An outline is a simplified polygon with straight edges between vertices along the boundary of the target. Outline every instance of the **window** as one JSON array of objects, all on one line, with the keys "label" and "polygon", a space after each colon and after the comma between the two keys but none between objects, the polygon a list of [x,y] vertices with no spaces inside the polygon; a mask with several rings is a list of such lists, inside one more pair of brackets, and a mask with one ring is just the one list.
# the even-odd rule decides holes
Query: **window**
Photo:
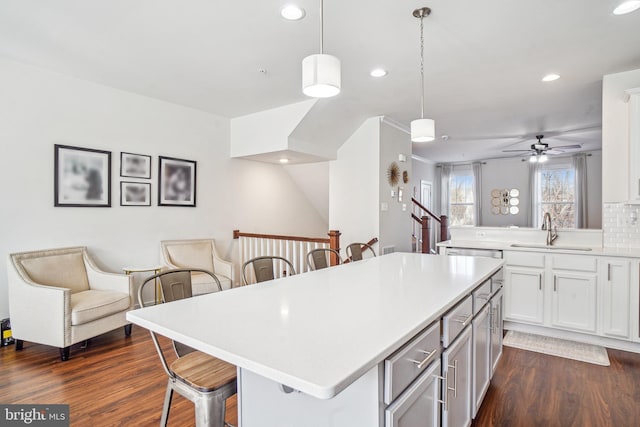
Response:
[{"label": "window", "polygon": [[[559,228],[576,228],[576,176],[574,167],[570,165],[556,165],[544,166],[539,169],[537,180],[538,185],[537,194],[540,214],[541,219],[545,212],[549,212],[555,226]],[[536,226],[541,226],[541,223]]]},{"label": "window", "polygon": [[475,225],[474,188],[474,179],[472,170],[457,170],[451,172],[449,184],[450,203],[449,212],[449,222],[451,226],[470,225]]}]

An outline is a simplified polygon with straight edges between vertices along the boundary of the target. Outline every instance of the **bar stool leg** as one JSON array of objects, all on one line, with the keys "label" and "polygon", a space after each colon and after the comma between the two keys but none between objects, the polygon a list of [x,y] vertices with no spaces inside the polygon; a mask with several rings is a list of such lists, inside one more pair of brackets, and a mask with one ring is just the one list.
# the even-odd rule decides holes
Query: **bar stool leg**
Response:
[{"label": "bar stool leg", "polygon": [[161,427],[166,427],[167,425],[172,398],[173,392],[172,382],[173,381],[169,380],[167,386],[163,408],[162,415],[160,423]]}]

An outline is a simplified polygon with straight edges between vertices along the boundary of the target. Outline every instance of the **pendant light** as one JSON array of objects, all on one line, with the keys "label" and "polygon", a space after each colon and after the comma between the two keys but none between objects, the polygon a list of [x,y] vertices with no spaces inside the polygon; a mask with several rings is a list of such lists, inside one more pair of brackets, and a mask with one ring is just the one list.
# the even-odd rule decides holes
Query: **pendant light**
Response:
[{"label": "pendant light", "polygon": [[340,61],[337,57],[323,53],[323,0],[320,0],[320,53],[311,55],[303,59],[302,64],[302,81],[303,93],[310,97],[319,98],[325,98],[335,96],[340,92],[341,84]]},{"label": "pendant light", "polygon": [[424,119],[424,46],[423,23],[424,18],[430,15],[431,9],[427,7],[424,7],[413,11],[413,16],[420,19],[420,44],[421,58],[420,62],[421,84],[421,118],[413,120],[410,125],[411,129],[411,142],[432,142],[435,138],[435,123],[433,119]]}]

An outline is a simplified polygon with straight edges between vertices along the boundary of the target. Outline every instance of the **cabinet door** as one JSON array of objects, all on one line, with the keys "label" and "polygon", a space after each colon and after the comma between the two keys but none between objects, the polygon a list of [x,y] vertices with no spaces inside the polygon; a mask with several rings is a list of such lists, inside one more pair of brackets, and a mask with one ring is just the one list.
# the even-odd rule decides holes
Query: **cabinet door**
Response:
[{"label": "cabinet door", "polygon": [[552,315],[551,324],[556,327],[582,331],[587,332],[596,332],[596,285],[597,281],[595,273],[588,273],[566,272],[555,271],[553,274]]},{"label": "cabinet door", "polygon": [[629,338],[630,334],[630,261],[622,259],[602,259],[600,264],[601,278],[602,320],[602,332],[604,335],[621,338]]},{"label": "cabinet door", "polygon": [[504,280],[505,297],[504,316],[506,320],[539,324],[543,324],[543,282],[544,274],[542,269],[510,267],[504,267],[505,282]]},{"label": "cabinet door", "polygon": [[491,364],[490,354],[491,344],[490,321],[489,310],[490,312],[490,305],[485,305],[483,309],[477,314],[473,321],[473,381],[473,403],[472,412],[474,419],[481,404],[489,385]]},{"label": "cabinet door", "polygon": [[634,93],[630,96],[629,105],[629,181],[629,199],[632,201],[640,201],[640,93],[640,89],[636,89]]},{"label": "cabinet door", "polygon": [[472,353],[471,338],[472,330],[469,325],[460,335],[449,348],[444,351],[442,357],[442,367],[443,375],[446,379],[444,393],[445,399],[444,409],[442,414],[443,427],[465,427],[470,425],[471,421],[471,397],[472,375]]},{"label": "cabinet door", "polygon": [[503,293],[501,290],[490,300],[490,320],[491,342],[491,369],[490,376],[492,377],[500,358],[502,354],[503,344]]},{"label": "cabinet door", "polygon": [[440,360],[437,360],[417,379],[415,383],[411,386],[402,394],[385,410],[385,427],[440,427],[440,386],[439,375],[441,368]]}]

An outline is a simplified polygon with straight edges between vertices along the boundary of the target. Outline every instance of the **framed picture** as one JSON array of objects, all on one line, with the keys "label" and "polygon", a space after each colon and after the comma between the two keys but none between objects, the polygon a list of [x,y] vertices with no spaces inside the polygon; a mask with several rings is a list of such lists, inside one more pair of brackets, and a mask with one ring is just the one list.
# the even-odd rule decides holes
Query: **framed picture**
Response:
[{"label": "framed picture", "polygon": [[149,179],[151,178],[151,156],[122,152],[121,151],[120,172],[120,176],[127,177]]},{"label": "framed picture", "polygon": [[158,206],[177,206],[196,207],[196,162],[194,161],[159,156]]},{"label": "framed picture", "polygon": [[132,182],[120,181],[120,206],[151,206],[151,183]]},{"label": "framed picture", "polygon": [[54,148],[54,207],[111,207],[111,152],[56,144]]}]

